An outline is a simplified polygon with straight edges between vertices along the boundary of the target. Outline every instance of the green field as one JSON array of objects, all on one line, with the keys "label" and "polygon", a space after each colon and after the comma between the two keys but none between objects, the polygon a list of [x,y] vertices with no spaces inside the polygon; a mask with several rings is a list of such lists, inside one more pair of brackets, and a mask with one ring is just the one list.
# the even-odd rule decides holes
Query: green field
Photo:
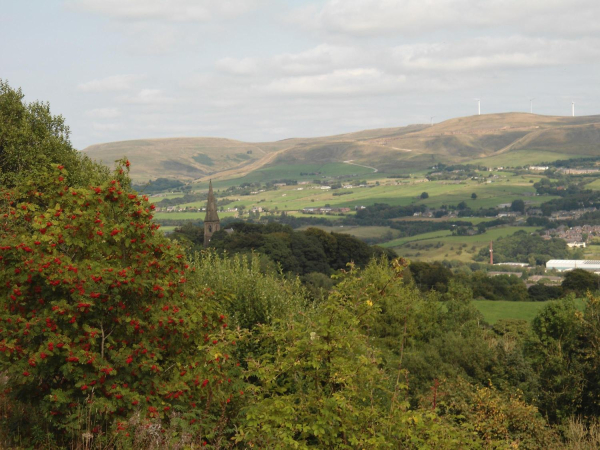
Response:
[{"label": "green field", "polygon": [[490,241],[494,241],[501,237],[509,236],[520,230],[531,232],[537,231],[537,227],[515,226],[505,226],[491,229],[482,234],[471,236],[452,236],[451,231],[445,230],[426,233],[414,236],[396,239],[380,244],[384,247],[391,247],[401,256],[410,259],[426,261],[440,261],[446,259],[468,262],[473,261],[473,257],[483,248],[488,246]]},{"label": "green field", "polygon": [[588,189],[596,190],[600,190],[600,178],[599,178],[585,185],[587,186],[584,186]]},{"label": "green field", "polygon": [[[536,315],[550,302],[521,302],[503,301],[481,300],[473,300],[473,303],[482,314],[488,323],[493,324],[502,319],[519,319],[531,322]],[[577,308],[583,310],[585,304],[583,299],[576,299]]]},{"label": "green field", "polygon": [[572,153],[562,153],[550,151],[528,150],[518,150],[508,152],[495,156],[485,158],[477,159],[477,164],[496,167],[503,166],[515,167],[520,166],[564,159],[576,158],[586,156]]},{"label": "green field", "polygon": [[[223,189],[245,183],[254,183],[259,182],[263,184],[270,181],[286,179],[292,179],[300,181],[311,181],[317,179],[336,177],[341,177],[345,179],[359,178],[364,179],[366,175],[373,175],[373,170],[368,168],[344,163],[304,164],[281,165],[262,168],[252,172],[245,176],[221,181],[215,181],[214,184],[215,189]],[[301,175],[301,173],[315,173],[315,175]]]},{"label": "green field", "polygon": [[[348,234],[361,239],[378,238],[388,234],[393,237],[399,235],[399,231],[386,226],[346,226],[343,225],[339,226],[319,226],[317,227],[327,232],[331,232]],[[305,229],[310,227],[302,227],[301,230]]]}]

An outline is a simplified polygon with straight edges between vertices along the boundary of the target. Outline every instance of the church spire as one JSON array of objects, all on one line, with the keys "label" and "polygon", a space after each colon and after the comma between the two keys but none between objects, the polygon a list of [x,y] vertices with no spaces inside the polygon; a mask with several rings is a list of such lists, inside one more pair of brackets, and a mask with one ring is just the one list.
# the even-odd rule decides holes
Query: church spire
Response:
[{"label": "church spire", "polygon": [[216,200],[214,196],[212,185],[212,181],[210,179],[209,184],[209,189],[208,193],[206,210],[206,214],[204,222],[204,246],[208,247],[212,236],[215,232],[219,231],[220,227],[220,221],[217,212]]},{"label": "church spire", "polygon": [[217,212],[216,202],[213,191],[212,185],[212,181],[210,179],[209,184],[209,188],[207,201],[206,214],[204,221],[207,222],[219,222],[219,218]]}]

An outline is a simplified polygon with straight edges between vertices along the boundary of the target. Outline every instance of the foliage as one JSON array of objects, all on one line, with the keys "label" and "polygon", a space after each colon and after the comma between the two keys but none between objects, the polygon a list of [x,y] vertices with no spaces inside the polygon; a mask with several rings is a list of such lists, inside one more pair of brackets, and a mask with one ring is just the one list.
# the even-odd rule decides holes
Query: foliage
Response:
[{"label": "foliage", "polygon": [[526,344],[526,351],[542,387],[538,395],[537,403],[542,413],[552,421],[559,421],[575,414],[580,410],[585,383],[582,362],[578,356],[579,352],[579,337],[581,333],[581,313],[577,309],[571,296],[559,301],[550,302],[534,320],[532,326],[533,333],[531,338]]},{"label": "foliage", "polygon": [[71,183],[77,187],[86,183],[104,181],[108,175],[106,168],[92,162],[73,148],[69,140],[69,129],[66,125],[62,116],[52,116],[48,103],[39,102],[25,103],[23,91],[13,89],[0,78],[0,185],[11,187],[23,182],[27,178],[41,177],[50,164],[62,164],[71,175]]},{"label": "foliage", "polygon": [[287,278],[277,272],[270,262],[256,253],[245,255],[219,255],[212,249],[195,254],[191,259],[191,264],[196,270],[191,281],[199,292],[209,288],[213,293],[213,299],[227,312],[230,324],[250,329],[260,324],[270,324],[277,320],[285,320],[309,309],[306,291],[297,277]]},{"label": "foliage", "polygon": [[525,212],[525,205],[524,201],[520,199],[515,199],[511,204],[511,208],[510,206],[511,211],[513,211],[523,213]]},{"label": "foliage", "polygon": [[553,286],[541,284],[536,284],[530,286],[527,290],[530,299],[534,301],[543,301],[552,300],[560,298],[563,294],[563,288],[560,286]]},{"label": "foliage", "polygon": [[448,284],[453,275],[450,269],[449,269],[438,262],[433,263],[419,262],[413,262],[409,267],[413,280],[420,290],[424,291],[428,291],[433,289],[439,292],[446,292]]},{"label": "foliage", "polygon": [[[569,251],[565,241],[561,239],[554,238],[549,240],[545,240],[536,235],[531,235],[524,231],[519,231],[511,236],[500,238],[494,242],[494,262],[522,262],[540,265],[544,264],[551,259],[567,259],[569,255]],[[476,259],[480,261],[486,261],[489,257],[488,249],[484,248],[480,250]]]},{"label": "foliage", "polygon": [[575,269],[567,272],[564,277],[562,284],[562,289],[567,292],[573,292],[580,296],[584,294],[588,291],[594,291],[598,290],[600,283],[600,277],[594,273],[583,269]]},{"label": "foliage", "polygon": [[[182,250],[161,235],[152,221],[152,207],[146,198],[140,198],[128,190],[127,161],[110,180],[95,186],[71,188],[65,167],[55,166],[45,174],[1,193],[0,214],[1,251],[0,368],[10,387],[9,396],[16,402],[27,399],[43,418],[48,430],[79,434],[128,433],[127,420],[137,414],[147,426],[193,429],[199,438],[211,441],[221,439],[229,420],[238,386],[229,386],[226,380],[234,377],[238,368],[229,356],[235,333],[229,330],[210,291],[195,290],[186,283],[191,271]],[[27,429],[27,423],[20,423],[21,429]]]},{"label": "foliage", "polygon": [[560,440],[556,432],[552,430],[542,418],[535,407],[526,403],[518,393],[508,395],[498,391],[494,386],[478,387],[471,385],[460,378],[449,386],[445,386],[445,395],[442,396],[440,409],[460,418],[460,422],[468,423],[474,429],[485,444],[485,448],[513,448],[526,449],[555,448],[560,447]]},{"label": "foliage", "polygon": [[371,247],[360,240],[346,234],[328,233],[316,228],[310,228],[304,231],[293,231],[290,227],[275,223],[265,225],[251,224],[239,222],[230,225],[234,232],[229,234],[222,230],[214,234],[210,245],[220,251],[225,251],[229,253],[248,253],[252,251],[265,255],[274,262],[280,265],[283,271],[303,275],[315,272],[329,274],[336,270],[343,268],[349,262],[354,262],[360,266],[366,265],[373,256],[387,255],[395,256],[393,251],[376,247]]},{"label": "foliage", "polygon": [[244,410],[245,419],[236,439],[244,444],[264,448],[389,448],[429,446],[433,445],[439,448],[459,448],[471,444],[477,444],[477,439],[462,429],[436,420],[436,414],[411,410],[402,397],[406,387],[401,369],[396,377],[389,377],[383,369],[381,356],[363,331],[379,319],[379,301],[384,294],[379,286],[363,284],[352,268],[322,306],[315,313],[293,323],[283,323],[278,327],[262,327],[257,342],[274,350],[250,361],[250,372],[257,381],[254,391],[256,401]]}]

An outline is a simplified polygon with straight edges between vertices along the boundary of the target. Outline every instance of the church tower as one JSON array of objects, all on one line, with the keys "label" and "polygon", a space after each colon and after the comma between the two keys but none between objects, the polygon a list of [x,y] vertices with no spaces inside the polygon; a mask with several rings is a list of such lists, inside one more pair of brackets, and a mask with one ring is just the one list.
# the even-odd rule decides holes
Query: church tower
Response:
[{"label": "church tower", "polygon": [[213,234],[220,229],[220,221],[217,212],[216,202],[213,191],[212,185],[212,181],[209,181],[209,187],[206,210],[206,215],[204,221],[204,247],[208,247],[210,241]]}]

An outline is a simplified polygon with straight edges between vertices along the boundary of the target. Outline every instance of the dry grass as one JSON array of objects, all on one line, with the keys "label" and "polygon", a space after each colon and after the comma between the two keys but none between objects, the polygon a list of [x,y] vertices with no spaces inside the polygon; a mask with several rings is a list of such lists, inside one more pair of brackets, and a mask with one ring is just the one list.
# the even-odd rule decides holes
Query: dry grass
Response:
[{"label": "dry grass", "polygon": [[557,160],[567,155],[578,156],[598,153],[600,137],[600,116],[574,117],[543,116],[520,113],[506,113],[456,118],[432,126],[416,125],[405,127],[373,130],[316,138],[298,138],[268,143],[250,143],[218,138],[183,138],[136,140],[93,145],[84,150],[91,157],[109,164],[125,155],[131,160],[134,180],[141,181],[163,177],[187,180],[212,178],[217,179],[237,178],[269,165],[340,162],[352,160],[356,163],[375,167],[389,172],[424,169],[437,162],[454,163],[477,163],[478,158],[492,158],[510,154],[511,165],[522,165],[519,160],[530,151],[546,154],[550,160],[554,153]]}]

